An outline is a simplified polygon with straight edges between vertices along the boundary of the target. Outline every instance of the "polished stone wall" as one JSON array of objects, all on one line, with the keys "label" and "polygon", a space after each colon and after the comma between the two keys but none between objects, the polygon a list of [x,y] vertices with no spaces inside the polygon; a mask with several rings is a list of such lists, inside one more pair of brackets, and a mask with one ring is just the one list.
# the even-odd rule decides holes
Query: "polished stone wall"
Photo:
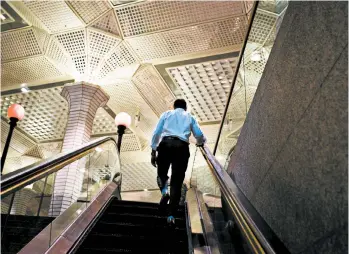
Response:
[{"label": "polished stone wall", "polygon": [[266,221],[292,253],[347,253],[347,241],[348,157],[347,149],[348,141],[348,37],[347,16],[348,2],[296,2],[290,1],[289,5],[256,94],[229,165],[228,171],[241,189]]}]

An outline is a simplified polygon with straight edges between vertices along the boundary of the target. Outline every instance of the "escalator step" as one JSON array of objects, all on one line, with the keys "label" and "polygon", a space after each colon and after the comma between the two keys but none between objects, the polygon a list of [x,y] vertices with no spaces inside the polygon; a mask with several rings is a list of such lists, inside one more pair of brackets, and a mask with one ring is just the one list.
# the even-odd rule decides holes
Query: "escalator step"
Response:
[{"label": "escalator step", "polygon": [[[117,214],[106,211],[103,215],[101,219],[102,222],[111,222],[115,223],[120,222],[126,222],[134,224],[141,224],[145,226],[150,225],[148,226],[152,227],[155,225],[160,226],[166,226],[167,222],[166,217],[162,217],[150,215],[128,214]],[[185,223],[184,219],[177,218],[176,223],[177,227],[185,227]]]},{"label": "escalator step", "polygon": [[[112,205],[108,207],[107,210],[110,211],[117,213],[131,213],[146,214],[150,214],[162,216],[166,216],[167,214],[166,209],[161,209],[160,211],[159,207],[144,207],[140,206],[134,207],[130,205]],[[178,217],[185,217],[185,213],[183,209],[180,208],[176,213],[175,216]]]},{"label": "escalator step", "polygon": [[[110,204],[110,206],[114,206],[112,207],[119,206],[128,207],[134,209],[140,208],[153,209],[159,209],[159,204],[155,203],[151,203],[132,201],[125,201],[114,199],[113,199]],[[178,211],[184,214],[185,209],[184,206],[179,206]]]},{"label": "escalator step", "polygon": [[94,248],[81,248],[75,253],[80,254],[101,254],[122,253],[133,253],[141,254],[145,253],[154,254],[183,254],[188,253],[188,249],[187,248],[183,249],[169,250],[164,250],[155,248],[149,249],[145,249],[140,246],[141,247],[135,248],[124,249],[118,248],[116,247],[112,249]]},{"label": "escalator step", "polygon": [[[105,226],[112,227],[126,226],[130,227],[143,228],[147,228],[147,230],[167,230],[167,225],[161,224],[162,225],[154,224],[152,225],[140,223],[133,223],[128,221],[124,221],[116,222],[112,220],[113,221],[106,221],[102,220],[105,218],[101,218],[101,220],[96,224],[98,225],[99,223]],[[186,228],[180,227],[176,223],[175,229],[178,230],[186,230]]]},{"label": "escalator step", "polygon": [[8,218],[7,223],[6,220],[6,216],[1,216],[1,222],[3,227],[5,223],[6,222],[6,226],[15,227],[20,227],[24,225],[25,225],[29,227],[35,227],[40,228],[44,227],[50,223],[55,218],[51,217],[42,217],[30,216],[14,215],[10,215]]},{"label": "escalator step", "polygon": [[[94,227],[92,232],[98,233],[113,234],[120,232],[122,232],[126,234],[141,235],[145,235],[147,234],[151,236],[159,236],[164,235],[168,231],[168,227],[158,227],[154,226],[153,228],[145,227],[142,225],[131,225],[128,223],[117,223],[109,222],[103,223],[105,222],[99,222]],[[179,228],[177,227],[173,230],[176,235],[183,237],[187,237],[187,233],[185,228]]]},{"label": "escalator step", "polygon": [[119,234],[117,235],[110,235],[92,234],[87,237],[82,246],[86,248],[91,248],[95,247],[97,243],[104,248],[108,249],[116,247],[121,249],[134,248],[136,243],[136,246],[141,246],[145,249],[151,249],[155,247],[161,249],[174,249],[179,248],[181,249],[187,246],[186,239],[178,238],[173,237],[170,232],[167,237],[163,237],[159,238],[146,236],[136,236]]},{"label": "escalator step", "polygon": [[166,221],[167,214],[160,209],[159,204],[129,201],[122,201],[115,199],[109,203],[109,205],[81,244],[76,253],[94,253],[98,254],[115,253],[148,253],[161,254],[188,253],[188,241],[186,229],[186,222],[185,209],[183,206],[179,208],[176,217],[176,226],[173,228],[169,228]]}]

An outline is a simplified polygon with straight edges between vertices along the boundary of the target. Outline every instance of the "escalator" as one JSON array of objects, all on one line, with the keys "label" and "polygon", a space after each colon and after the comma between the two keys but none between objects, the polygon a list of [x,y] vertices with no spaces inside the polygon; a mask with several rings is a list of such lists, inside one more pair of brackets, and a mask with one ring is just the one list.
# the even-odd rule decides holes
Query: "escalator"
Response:
[{"label": "escalator", "polygon": [[[261,253],[290,253],[249,203],[217,161],[207,147],[199,148],[220,188],[225,208],[212,207],[207,204],[202,193],[192,185],[186,194],[184,205],[180,206],[175,216],[176,220],[175,226],[169,227],[166,220],[167,215],[166,207],[161,207],[157,204],[144,201],[123,201],[121,192],[122,174],[118,152],[110,153],[111,150],[117,151],[116,142],[112,137],[98,139],[70,152],[64,153],[11,173],[1,176],[1,201],[2,205],[1,240],[2,253],[140,253]],[[83,162],[84,180],[82,184],[80,197],[58,216],[54,216],[51,204],[57,197],[53,185],[56,172],[79,160]],[[96,147],[103,149],[108,157],[96,151]],[[26,196],[25,210],[19,200]],[[106,164],[109,172],[99,167]]]},{"label": "escalator", "polygon": [[105,210],[97,221],[95,225],[91,227],[91,231],[87,233],[81,244],[78,248],[76,253],[146,253],[188,253],[188,239],[186,227],[186,218],[184,206],[180,207],[175,215],[176,223],[175,227],[168,227],[166,220],[166,213],[160,209],[159,205],[157,204],[143,202],[123,201],[113,198],[110,201]]}]

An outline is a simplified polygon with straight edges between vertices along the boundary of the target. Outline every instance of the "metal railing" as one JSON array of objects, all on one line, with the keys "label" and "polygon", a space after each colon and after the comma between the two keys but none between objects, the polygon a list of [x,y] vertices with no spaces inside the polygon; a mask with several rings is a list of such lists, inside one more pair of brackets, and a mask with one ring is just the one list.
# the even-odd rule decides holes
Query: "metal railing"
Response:
[{"label": "metal railing", "polygon": [[38,162],[23,168],[10,173],[6,174],[1,177],[1,190],[0,194],[2,199],[22,188],[39,180],[61,169],[65,166],[81,158],[94,151],[94,149],[100,145],[105,143],[111,141],[117,144],[115,139],[111,137],[104,137],[93,141],[86,144],[78,148],[65,153],[61,153],[48,159],[44,160]]},{"label": "metal railing", "polygon": [[[68,246],[65,242],[64,248],[68,251],[91,224],[96,218],[97,214],[109,201],[113,197],[120,198],[122,176],[120,170],[120,163],[116,140],[111,137],[104,137],[85,144],[80,147],[39,162],[2,176],[1,183],[1,199],[3,204],[9,205],[6,218],[3,222],[2,238],[6,229],[9,215],[17,215],[12,213],[12,208],[14,204],[15,196],[29,186],[32,185],[29,190],[35,193],[33,185],[37,187],[39,182],[43,183],[44,187],[40,186],[41,193],[40,198],[38,212],[32,213],[33,207],[31,207],[28,215],[26,211],[24,216],[40,216],[42,208],[42,200],[46,189],[47,179],[66,166],[83,158],[89,160],[83,161],[82,169],[88,181],[82,183],[90,186],[81,188],[86,191],[86,196],[83,203],[78,200],[72,204],[57,217],[38,235],[28,243],[19,253],[44,253],[49,252],[61,245],[67,237],[72,240]],[[108,153],[108,159],[107,163],[113,163],[109,179],[101,179],[97,185],[91,178],[95,169],[94,165],[101,157],[99,152],[94,148],[106,146],[116,152],[112,159],[109,160],[109,150],[104,151]],[[51,201],[55,197],[54,193],[50,193]],[[10,201],[6,203],[5,200]]]},{"label": "metal railing", "polygon": [[289,251],[268,225],[242,192],[236,185],[228,174],[214,156],[206,145],[200,148],[200,149],[208,165],[210,170],[219,186],[223,197],[225,199],[237,225],[242,235],[253,253],[263,254],[266,253],[271,254],[280,253],[285,254],[290,253]]}]

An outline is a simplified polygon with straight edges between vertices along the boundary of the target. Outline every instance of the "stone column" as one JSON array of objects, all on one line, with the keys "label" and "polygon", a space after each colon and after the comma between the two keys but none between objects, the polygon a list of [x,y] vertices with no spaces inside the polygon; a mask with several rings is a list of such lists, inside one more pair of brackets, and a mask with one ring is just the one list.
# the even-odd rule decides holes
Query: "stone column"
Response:
[{"label": "stone column", "polygon": [[[61,93],[62,96],[68,101],[69,107],[69,113],[67,125],[62,147],[62,153],[79,147],[85,143],[89,142],[92,131],[93,122],[97,109],[104,106],[109,99],[109,96],[98,86],[83,82],[79,82],[65,85]],[[63,212],[73,203],[77,200],[80,194],[82,187],[85,168],[85,159],[81,159],[73,163],[58,171],[55,179],[53,195],[51,202],[50,210],[49,214],[52,216],[57,216]]]}]

